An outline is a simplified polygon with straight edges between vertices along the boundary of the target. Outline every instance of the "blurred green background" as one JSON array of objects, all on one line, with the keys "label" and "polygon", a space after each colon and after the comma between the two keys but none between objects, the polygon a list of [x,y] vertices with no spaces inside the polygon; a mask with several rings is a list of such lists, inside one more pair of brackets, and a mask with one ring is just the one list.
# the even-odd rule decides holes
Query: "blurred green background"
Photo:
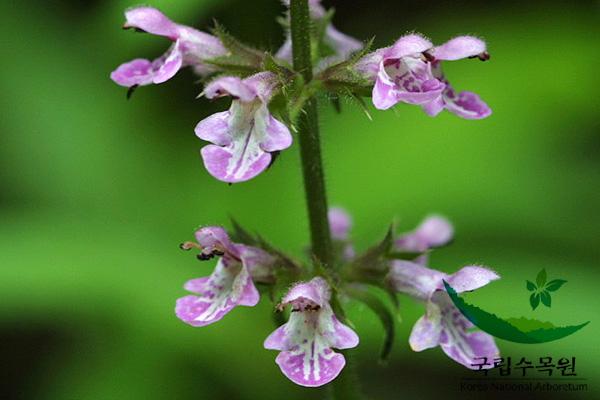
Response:
[{"label": "blurred green background", "polygon": [[[228,106],[227,100],[212,103],[194,98],[202,90],[189,70],[163,85],[141,88],[126,102],[124,89],[109,81],[109,72],[122,62],[138,57],[157,57],[169,45],[164,39],[121,31],[123,9],[136,3],[125,0],[105,1],[0,1],[2,72],[0,76],[0,300],[1,398],[46,399],[320,399],[324,392],[297,387],[282,376],[274,361],[276,353],[262,349],[263,340],[273,329],[270,302],[265,299],[255,308],[238,307],[218,324],[195,330],[174,317],[174,300],[184,294],[183,281],[211,273],[212,264],[201,263],[177,248],[201,224],[226,224],[230,215],[298,257],[308,240],[297,145],[283,153],[273,169],[248,183],[229,186],[212,179],[202,166],[193,126],[201,119]],[[432,257],[432,266],[449,272],[469,263],[482,263],[496,269],[504,278],[469,296],[475,303],[504,316],[528,316],[563,324],[593,321],[584,330],[558,342],[540,345],[521,345],[497,340],[503,354],[515,357],[576,357],[578,377],[587,378],[589,393],[546,393],[543,398],[593,398],[597,396],[600,365],[598,294],[600,246],[600,161],[598,9],[597,1],[560,2],[398,1],[325,1],[336,8],[336,27],[363,40],[375,35],[377,45],[384,46],[411,29],[428,34],[437,44],[457,34],[474,33],[486,38],[493,60],[447,63],[446,72],[456,88],[477,91],[495,111],[484,121],[465,121],[446,112],[433,120],[416,107],[401,105],[391,112],[372,111],[372,123],[355,104],[345,103],[339,116],[325,102],[321,106],[323,142],[330,203],[347,208],[355,218],[353,237],[361,250],[381,237],[394,217],[408,230],[430,211],[446,214],[456,225],[456,243]],[[363,341],[355,352],[364,391],[373,398],[474,398],[477,394],[459,392],[459,381],[470,373],[447,358],[439,349],[414,354],[407,345],[411,326],[423,312],[423,306],[402,298],[402,313],[392,358],[386,367],[376,363],[382,334],[377,318],[358,304],[349,304],[348,313]],[[274,18],[284,10],[276,0],[149,0],[177,21],[207,30],[215,17],[234,34],[265,48],[276,48],[284,38]],[[553,297],[553,307],[530,311],[524,279],[533,279],[541,268],[569,282]],[[487,398],[536,398],[535,394],[492,392]]]}]

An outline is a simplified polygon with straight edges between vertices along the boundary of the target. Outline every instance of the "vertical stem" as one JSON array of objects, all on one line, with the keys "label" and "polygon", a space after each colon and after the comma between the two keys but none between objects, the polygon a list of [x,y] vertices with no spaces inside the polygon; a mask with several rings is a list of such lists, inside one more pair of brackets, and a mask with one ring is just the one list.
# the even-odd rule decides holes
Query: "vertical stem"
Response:
[{"label": "vertical stem", "polygon": [[[300,114],[298,127],[300,150],[311,235],[312,250],[318,261],[328,268],[333,267],[333,253],[328,219],[327,214],[328,210],[320,145],[317,104],[316,99],[312,98],[306,102],[303,110]],[[290,0],[290,14],[293,60],[294,69],[302,75],[305,85],[313,79],[312,70],[311,43],[311,21],[308,0]],[[348,400],[363,399],[362,395],[357,385],[356,373],[350,356],[344,351],[347,360],[347,364],[345,369],[329,388],[330,398]]]},{"label": "vertical stem", "polygon": [[[312,98],[305,103],[304,108],[299,117],[299,142],[311,236],[312,251],[319,262],[327,268],[332,266],[332,249],[329,224],[327,216],[328,209],[320,144],[317,103],[316,99]],[[308,0],[291,0],[290,9],[291,31],[294,69],[302,75],[305,85],[313,79],[312,70],[311,45],[310,41],[311,33],[311,21]]]}]

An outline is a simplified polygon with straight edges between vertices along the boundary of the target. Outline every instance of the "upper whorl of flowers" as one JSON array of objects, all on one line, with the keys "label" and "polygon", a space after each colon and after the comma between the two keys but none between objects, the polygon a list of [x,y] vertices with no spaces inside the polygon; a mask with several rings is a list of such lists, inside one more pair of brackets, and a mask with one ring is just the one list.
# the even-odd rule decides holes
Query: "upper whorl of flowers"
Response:
[{"label": "upper whorl of flowers", "polygon": [[[292,138],[288,125],[293,124],[294,113],[301,108],[304,90],[293,83],[297,76],[290,69],[292,50],[290,33],[274,57],[238,42],[219,28],[213,35],[173,22],[152,6],[127,9],[125,27],[168,38],[173,42],[167,53],[152,61],[137,59],[119,66],[110,76],[115,82],[131,89],[141,86],[162,83],[170,79],[183,67],[190,66],[198,74],[205,77],[218,72],[219,78],[208,82],[203,92],[208,99],[230,95],[233,99],[230,110],[215,114],[201,121],[196,128],[196,136],[214,144],[204,147],[201,152],[205,167],[212,176],[224,182],[235,183],[252,179],[265,170],[273,160],[272,155],[291,146]],[[481,39],[470,36],[460,36],[436,47],[426,37],[415,33],[403,36],[390,46],[366,54],[362,42],[337,30],[330,21],[331,15],[318,0],[310,0],[310,15],[316,25],[314,40],[319,44],[314,60],[316,79],[323,80],[324,87],[340,94],[361,93],[366,85],[372,87],[372,102],[376,108],[384,110],[402,102],[421,106],[427,114],[434,116],[445,109],[466,119],[482,119],[492,114],[490,108],[474,92],[456,92],[442,72],[442,61],[477,57],[481,59],[489,58],[485,43]],[[284,106],[271,104],[274,95],[280,93],[286,100]],[[286,118],[278,119],[272,113]],[[290,1],[282,1],[287,6]]]},{"label": "upper whorl of flowers", "polygon": [[[111,80],[131,91],[136,87],[167,82],[183,67],[190,67],[203,79],[203,96],[210,100],[222,97],[231,98],[230,108],[206,117],[195,126],[195,135],[207,143],[200,151],[207,172],[222,182],[235,183],[251,180],[270,167],[279,153],[292,145],[294,125],[306,102],[320,89],[337,97],[349,95],[356,97],[369,94],[375,108],[385,110],[401,102],[420,106],[431,117],[445,109],[465,119],[482,119],[492,114],[490,109],[475,93],[455,91],[442,71],[442,62],[467,58],[489,59],[485,42],[473,36],[458,36],[438,46],[419,33],[405,34],[390,46],[371,51],[368,45],[337,30],[331,22],[331,15],[318,0],[309,0],[314,81],[306,82],[292,67],[292,42],[289,30],[289,14],[284,23],[286,39],[274,54],[253,48],[239,41],[218,26],[210,34],[174,22],[152,6],[127,9],[125,27],[164,37],[173,42],[166,53],[154,60],[136,59],[119,66],[111,74]],[[267,298],[282,300],[273,308],[279,312],[289,311],[288,322],[280,326],[265,339],[264,348],[280,351],[275,360],[283,374],[297,384],[310,387],[323,385],[336,378],[346,363],[344,355],[334,350],[353,348],[359,344],[358,334],[347,324],[342,305],[348,297],[362,301],[382,318],[388,333],[393,331],[393,314],[369,290],[369,286],[378,286],[391,293],[403,293],[425,304],[426,312],[414,325],[408,342],[415,352],[438,346],[452,359],[471,369],[474,358],[499,356],[493,337],[485,333],[472,331],[473,326],[456,308],[443,288],[444,280],[458,292],[477,289],[500,277],[484,266],[466,266],[451,275],[428,267],[430,252],[451,242],[454,234],[453,226],[443,216],[431,215],[412,231],[396,234],[391,230],[382,242],[361,253],[356,250],[350,234],[353,219],[342,208],[330,208],[328,215],[334,258],[331,265],[303,268],[302,264],[282,253],[258,236],[250,234],[236,224],[230,233],[220,226],[204,226],[195,231],[195,241],[181,244],[183,250],[197,250],[197,260],[216,263],[211,274],[185,282],[184,289],[191,293],[177,300],[175,310],[177,317],[189,325],[200,327],[217,322],[238,306],[254,307],[260,300],[262,290],[269,292]]]}]

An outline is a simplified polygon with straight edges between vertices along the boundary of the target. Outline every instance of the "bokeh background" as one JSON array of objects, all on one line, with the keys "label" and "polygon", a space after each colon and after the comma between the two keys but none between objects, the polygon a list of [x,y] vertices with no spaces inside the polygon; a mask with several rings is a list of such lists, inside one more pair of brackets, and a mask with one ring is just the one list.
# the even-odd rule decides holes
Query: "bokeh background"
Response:
[{"label": "bokeh background", "polygon": [[[13,399],[318,399],[324,392],[297,387],[282,376],[274,362],[276,353],[262,349],[263,339],[273,330],[269,300],[254,308],[238,308],[219,323],[198,330],[181,323],[173,314],[175,299],[183,295],[183,281],[211,273],[212,263],[197,263],[192,255],[177,248],[201,224],[226,224],[231,215],[299,258],[308,239],[297,146],[283,153],[274,168],[249,183],[228,186],[211,178],[202,166],[193,127],[201,119],[228,106],[227,100],[212,103],[194,98],[202,90],[189,70],[163,85],[141,88],[126,102],[124,89],[109,81],[109,72],[122,62],[138,57],[157,57],[169,44],[163,39],[120,30],[124,9],[137,3],[126,0],[100,1],[0,1],[2,71],[0,78],[0,398]],[[401,105],[389,113],[372,110],[373,122],[355,104],[344,102],[341,116],[325,103],[321,104],[322,130],[330,203],[347,208],[355,218],[354,239],[361,250],[381,237],[392,218],[407,230],[432,211],[447,215],[456,224],[456,243],[432,256],[432,265],[449,272],[469,263],[482,263],[496,269],[504,278],[469,296],[474,302],[503,316],[528,316],[563,324],[593,321],[574,336],[545,345],[521,345],[497,340],[504,354],[516,357],[577,357],[577,374],[589,384],[589,393],[545,393],[544,398],[593,398],[597,395],[600,364],[598,294],[600,247],[600,165],[598,1],[493,2],[481,1],[325,1],[337,9],[335,25],[362,40],[375,36],[377,45],[387,45],[406,31],[421,31],[439,43],[457,34],[472,33],[486,38],[493,59],[489,62],[465,61],[447,64],[446,71],[456,88],[477,91],[495,111],[484,121],[465,121],[446,112],[433,120],[416,107]],[[411,327],[424,308],[404,298],[393,355],[387,367],[376,363],[383,333],[373,313],[351,302],[347,311],[363,341],[355,353],[364,391],[373,399],[473,398],[477,395],[459,392],[460,378],[473,375],[447,358],[439,349],[413,354],[407,343]],[[284,10],[276,0],[148,0],[177,21],[208,30],[214,17],[247,42],[275,50],[284,38],[274,18]],[[553,307],[530,311],[524,279],[532,279],[544,267],[550,276],[569,280],[554,297]],[[485,397],[539,397],[535,394],[492,392]]]}]

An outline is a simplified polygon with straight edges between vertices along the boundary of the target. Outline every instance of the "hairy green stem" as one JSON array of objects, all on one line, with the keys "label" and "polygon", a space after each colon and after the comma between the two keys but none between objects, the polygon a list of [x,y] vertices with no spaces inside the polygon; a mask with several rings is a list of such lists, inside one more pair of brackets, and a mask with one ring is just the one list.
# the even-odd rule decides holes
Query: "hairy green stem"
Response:
[{"label": "hairy green stem", "polygon": [[[328,209],[319,134],[317,102],[311,92],[299,116],[298,127],[300,149],[311,236],[312,251],[318,263],[328,269],[333,268],[333,251],[327,214]],[[310,85],[313,78],[312,69],[311,44],[311,21],[308,0],[290,0],[290,14],[293,60],[294,69],[301,74],[305,85]],[[363,398],[358,388],[358,383],[352,359],[346,350],[344,353],[348,364],[328,389],[329,397],[338,400],[359,400]]]},{"label": "hairy green stem", "polygon": [[[317,262],[330,269],[333,265],[333,255],[329,224],[327,216],[328,209],[319,134],[317,102],[315,98],[310,98],[305,104],[298,121],[298,133],[310,229],[312,250]],[[303,77],[305,84],[309,84],[313,78],[312,69],[311,44],[311,20],[309,10],[308,0],[290,0],[290,14],[293,60],[294,69]]]}]

